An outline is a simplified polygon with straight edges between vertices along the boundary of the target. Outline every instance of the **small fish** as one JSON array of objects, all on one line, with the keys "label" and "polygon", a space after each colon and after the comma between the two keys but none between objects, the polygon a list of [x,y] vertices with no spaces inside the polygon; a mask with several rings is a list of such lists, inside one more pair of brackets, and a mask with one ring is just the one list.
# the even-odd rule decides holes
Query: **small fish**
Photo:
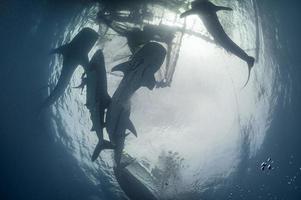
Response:
[{"label": "small fish", "polygon": [[261,167],[263,167],[267,166],[267,163],[263,162],[261,165]]}]

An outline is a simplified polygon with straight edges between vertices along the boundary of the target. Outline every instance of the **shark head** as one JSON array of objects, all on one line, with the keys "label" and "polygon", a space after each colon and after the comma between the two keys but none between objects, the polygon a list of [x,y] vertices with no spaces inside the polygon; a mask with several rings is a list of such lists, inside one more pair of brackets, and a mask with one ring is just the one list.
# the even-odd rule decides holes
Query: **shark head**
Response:
[{"label": "shark head", "polygon": [[90,28],[83,28],[73,39],[70,43],[71,46],[73,46],[73,49],[80,49],[80,51],[86,53],[87,55],[96,42],[99,36],[97,33],[97,32]]},{"label": "shark head", "polygon": [[[154,42],[150,42],[145,45],[133,55],[132,59],[124,63],[122,63],[113,68],[112,71],[122,71],[125,76],[123,80],[127,85],[131,84],[132,86],[133,84],[138,88],[144,86],[150,88],[148,89],[153,89],[156,83],[154,75],[160,68],[165,60],[166,54],[166,50],[161,44]],[[128,82],[131,81],[131,83]]]}]

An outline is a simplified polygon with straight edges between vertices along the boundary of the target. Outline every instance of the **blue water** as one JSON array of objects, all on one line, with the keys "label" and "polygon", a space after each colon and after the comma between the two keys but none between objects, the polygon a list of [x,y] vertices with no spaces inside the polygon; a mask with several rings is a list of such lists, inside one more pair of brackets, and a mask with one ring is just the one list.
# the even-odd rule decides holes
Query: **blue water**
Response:
[{"label": "blue water", "polygon": [[[232,68],[220,74],[211,72],[205,67],[191,75],[182,68],[177,69],[172,89],[154,91],[155,96],[142,92],[135,96],[134,117],[139,127],[146,133],[141,133],[141,140],[129,140],[129,151],[140,159],[147,155],[138,144],[146,145],[148,141],[153,145],[163,146],[162,150],[174,150],[180,152],[194,170],[182,170],[184,183],[190,182],[186,178],[198,174],[198,189],[192,190],[201,199],[280,199],[296,200],[301,198],[301,162],[299,146],[301,139],[299,133],[300,113],[300,60],[299,51],[301,27],[298,21],[300,17],[298,8],[301,3],[281,0],[271,1],[258,1],[261,26],[261,62],[254,73],[249,86],[244,92],[239,92],[240,86],[244,79],[235,77],[236,71]],[[68,1],[5,1],[0,3],[1,68],[0,77],[1,98],[0,103],[1,122],[0,131],[1,137],[0,194],[2,199],[121,199],[123,195],[114,180],[110,169],[103,168],[103,163],[109,163],[110,154],[105,154],[100,163],[92,164],[87,160],[92,148],[86,137],[91,137],[93,146],[93,133],[82,133],[91,126],[83,122],[79,124],[73,134],[68,131],[73,125],[64,109],[64,105],[69,105],[68,109],[71,113],[78,109],[84,102],[79,94],[70,90],[52,110],[38,119],[36,115],[36,109],[47,95],[47,91],[41,88],[55,80],[59,61],[48,55],[49,49],[67,40],[66,31],[76,31],[78,22],[83,23],[83,19],[77,16],[84,11],[81,4],[73,4]],[[233,134],[202,135],[200,146],[206,146],[205,150],[200,148],[196,148],[196,157],[191,156],[191,161],[187,154],[192,155],[193,150],[185,151],[188,147],[184,144],[180,147],[175,145],[184,138],[176,135],[170,143],[170,134],[167,130],[189,133],[190,121],[182,117],[181,113],[187,114],[185,109],[175,112],[182,104],[174,104],[171,100],[164,102],[160,96],[177,98],[180,103],[182,97],[174,95],[179,91],[186,91],[193,86],[181,84],[187,81],[186,77],[178,74],[187,74],[192,83],[199,83],[192,79],[202,77],[201,86],[192,89],[206,94],[199,106],[206,105],[208,109],[208,119],[225,119],[209,115],[211,104],[205,100],[222,96],[228,101],[236,101],[231,92],[228,99],[224,93],[214,93],[216,88],[223,92],[231,82],[231,88],[238,96],[239,114],[229,117],[242,120],[238,127],[229,129]],[[161,107],[152,106],[144,107],[141,103],[147,96],[153,102],[160,101],[164,109],[172,114],[159,121],[149,118],[147,124],[141,117],[141,109],[150,109],[156,117]],[[257,111],[252,112],[244,107],[245,96],[253,98],[252,94],[260,94],[260,85],[265,90],[255,105]],[[272,158],[274,170],[270,171],[260,171],[260,164],[270,157]],[[162,131],[158,141],[147,138],[148,134],[152,136],[151,123],[159,124],[156,131]],[[187,52],[191,43],[187,38],[187,43],[183,45],[183,55],[179,63],[185,64],[191,54]],[[210,82],[209,76],[225,77],[225,73],[230,75],[221,80],[225,87],[218,86],[218,82]],[[248,40],[240,40],[246,49],[249,41],[254,42],[254,36],[246,33]],[[233,58],[210,46],[214,55],[217,51],[223,59]],[[117,78],[109,77],[109,83],[114,86],[118,82]],[[208,124],[202,129],[216,131],[213,125]],[[83,109],[80,116],[85,121],[88,115]],[[200,98],[187,92],[191,99]],[[245,122],[251,116],[255,123]],[[237,64],[237,60],[230,60],[230,65]],[[247,137],[240,137],[238,133],[246,133]],[[75,98],[77,104],[68,104]],[[247,5],[231,2],[238,6]],[[239,39],[234,30],[232,35]],[[200,172],[192,167],[199,166]],[[211,139],[220,137],[223,141]],[[111,52],[111,48],[110,43],[107,52]],[[210,73],[206,76],[200,76],[204,73]],[[78,83],[76,77],[72,83]],[[159,152],[149,149],[154,154]],[[151,163],[156,158],[149,158]],[[246,18],[250,15],[240,15]],[[233,27],[238,24],[228,24]],[[194,115],[203,119],[201,115]],[[232,162],[223,162],[228,159]],[[234,17],[234,22],[239,21]],[[190,199],[187,195],[184,199]]]}]

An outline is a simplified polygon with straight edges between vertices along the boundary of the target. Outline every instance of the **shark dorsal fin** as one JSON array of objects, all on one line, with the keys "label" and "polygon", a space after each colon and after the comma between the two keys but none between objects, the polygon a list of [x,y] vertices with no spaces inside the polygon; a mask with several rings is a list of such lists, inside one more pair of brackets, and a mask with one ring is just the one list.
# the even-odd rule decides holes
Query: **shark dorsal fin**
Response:
[{"label": "shark dorsal fin", "polygon": [[131,120],[129,119],[127,124],[127,126],[128,124],[127,129],[133,133],[137,138],[137,135],[138,137],[137,132]]}]

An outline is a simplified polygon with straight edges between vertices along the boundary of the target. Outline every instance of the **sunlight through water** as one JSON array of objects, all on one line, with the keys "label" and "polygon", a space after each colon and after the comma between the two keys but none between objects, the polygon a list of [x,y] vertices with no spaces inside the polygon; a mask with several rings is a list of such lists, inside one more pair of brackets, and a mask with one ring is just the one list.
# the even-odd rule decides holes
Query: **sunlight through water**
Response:
[{"label": "sunlight through water", "polygon": [[[227,33],[238,45],[247,50],[250,55],[255,56],[257,47],[260,55],[253,69],[250,80],[246,88],[241,89],[247,78],[247,65],[236,57],[213,43],[191,35],[184,35],[179,57],[171,86],[166,88],[156,88],[152,91],[141,87],[131,100],[132,108],[131,118],[137,129],[138,137],[129,136],[126,141],[125,152],[140,161],[159,182],[170,184],[158,188],[162,196],[170,197],[179,193],[200,193],[205,190],[208,185],[213,183],[217,186],[236,171],[242,161],[243,156],[253,157],[262,145],[269,127],[274,108],[277,103],[277,95],[273,89],[276,73],[278,67],[269,51],[269,47],[261,30],[261,23],[256,25],[252,1],[241,4],[235,1],[231,1],[227,3],[235,10],[231,13],[220,12],[219,15]],[[122,195],[113,174],[112,168],[113,164],[111,151],[104,151],[96,162],[92,163],[90,158],[98,139],[96,134],[90,131],[92,126],[89,113],[85,106],[85,92],[72,88],[80,83],[80,78],[83,70],[80,66],[76,71],[66,92],[53,107],[52,123],[55,130],[55,138],[78,160],[78,164],[85,173],[95,184],[99,184],[102,189],[106,188],[114,195]],[[115,65],[122,62],[114,60],[117,56],[130,54],[128,48],[124,45],[125,39],[115,35],[109,40],[101,39],[90,53],[90,58],[98,48],[102,48],[105,56],[107,72]],[[65,35],[60,37],[53,45],[54,47],[69,41],[83,27],[91,27],[98,32],[100,27],[88,18],[89,13],[94,12],[95,8],[85,10],[70,22]],[[60,73],[62,57],[53,57],[50,65],[53,70],[49,82],[54,86]],[[209,36],[200,19],[196,16],[192,16],[187,19],[187,27],[194,27]],[[108,73],[109,92],[111,96],[122,78]],[[159,170],[164,173],[170,172],[166,177],[157,178],[155,172]],[[173,160],[175,166],[165,166],[167,158]],[[260,46],[256,47],[256,37],[260,40]],[[184,22],[179,17],[177,23]],[[99,177],[108,181],[101,182]],[[259,29],[259,35],[256,35],[256,29]]]}]

